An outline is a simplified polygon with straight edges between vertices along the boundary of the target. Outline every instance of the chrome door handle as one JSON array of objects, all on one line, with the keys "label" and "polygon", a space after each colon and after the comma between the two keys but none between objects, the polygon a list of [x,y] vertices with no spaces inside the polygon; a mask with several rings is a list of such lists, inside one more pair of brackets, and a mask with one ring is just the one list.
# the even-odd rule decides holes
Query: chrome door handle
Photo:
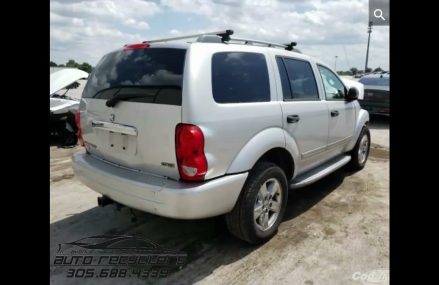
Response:
[{"label": "chrome door handle", "polygon": [[287,118],[287,123],[296,123],[300,121],[300,119],[299,115],[288,115]]},{"label": "chrome door handle", "polygon": [[331,112],[331,117],[335,117],[339,115],[339,111],[335,110],[334,110],[332,111]]}]

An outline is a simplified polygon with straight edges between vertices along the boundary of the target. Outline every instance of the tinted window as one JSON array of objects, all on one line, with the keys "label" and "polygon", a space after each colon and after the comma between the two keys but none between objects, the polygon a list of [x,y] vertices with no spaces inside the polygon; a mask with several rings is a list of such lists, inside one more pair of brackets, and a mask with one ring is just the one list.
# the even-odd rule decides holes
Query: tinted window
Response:
[{"label": "tinted window", "polygon": [[292,98],[291,89],[287,73],[285,66],[281,57],[276,57],[276,59],[280,75],[283,94],[284,101],[285,100],[293,99]]},{"label": "tinted window", "polygon": [[218,103],[260,102],[270,101],[270,93],[268,72],[265,55],[257,53],[233,52],[222,52],[220,53],[215,53],[212,58],[212,89],[214,100]]},{"label": "tinted window", "polygon": [[103,57],[90,75],[83,93],[83,97],[88,98],[105,99],[109,99],[116,94],[121,95],[126,95],[129,101],[181,105],[181,91],[183,76],[184,61],[186,50],[182,49],[160,48],[147,48],[145,49],[139,49],[113,52]]},{"label": "tinted window", "polygon": [[345,95],[347,91],[346,90],[342,82],[341,81],[332,71],[325,67],[318,65],[318,68],[321,75],[326,95],[326,99],[329,100],[340,100],[340,99],[344,100]]},{"label": "tinted window", "polygon": [[385,86],[389,86],[389,78],[387,77],[380,78],[378,77],[363,77],[358,81],[365,85]]},{"label": "tinted window", "polygon": [[311,67],[310,63],[302,60],[291,59],[287,58],[281,58],[277,57],[277,62],[281,77],[284,100],[316,100],[319,98],[318,91],[314,74]]}]

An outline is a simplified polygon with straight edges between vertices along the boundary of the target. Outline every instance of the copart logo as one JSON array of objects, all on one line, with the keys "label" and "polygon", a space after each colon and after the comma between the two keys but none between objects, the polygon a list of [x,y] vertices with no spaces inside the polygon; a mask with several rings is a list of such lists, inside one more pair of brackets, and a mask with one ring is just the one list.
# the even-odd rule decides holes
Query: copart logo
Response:
[{"label": "copart logo", "polygon": [[357,272],[353,273],[352,278],[353,280],[358,281],[365,285],[371,285],[376,284],[385,285],[389,284],[389,270],[387,269],[377,269],[379,270],[374,270],[367,272]]}]

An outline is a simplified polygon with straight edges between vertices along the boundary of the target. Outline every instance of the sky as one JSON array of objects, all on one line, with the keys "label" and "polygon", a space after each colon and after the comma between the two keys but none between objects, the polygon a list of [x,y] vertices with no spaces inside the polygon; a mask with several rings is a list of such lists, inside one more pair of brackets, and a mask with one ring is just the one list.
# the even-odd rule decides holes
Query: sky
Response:
[{"label": "sky", "polygon": [[[298,43],[296,47],[305,54],[318,58],[337,70],[347,70],[353,67],[364,70],[367,44],[368,0],[185,0],[56,0],[50,2],[50,59],[58,64],[65,63],[71,58],[80,63],[87,62],[94,66],[103,55],[126,44],[166,37],[230,29],[234,30],[234,36],[282,43],[294,41]],[[380,67],[386,71],[389,67],[389,26],[373,26],[371,36],[368,67],[374,68]]]}]

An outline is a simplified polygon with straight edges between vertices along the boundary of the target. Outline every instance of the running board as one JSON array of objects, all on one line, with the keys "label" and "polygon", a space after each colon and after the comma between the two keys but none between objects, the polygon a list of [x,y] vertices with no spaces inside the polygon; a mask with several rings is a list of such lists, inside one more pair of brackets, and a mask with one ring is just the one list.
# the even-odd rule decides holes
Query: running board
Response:
[{"label": "running board", "polygon": [[290,189],[294,189],[303,187],[313,183],[328,175],[347,164],[351,160],[351,156],[347,155],[343,155],[343,156],[333,159],[316,168],[309,171],[297,177],[292,181],[290,183]]}]

